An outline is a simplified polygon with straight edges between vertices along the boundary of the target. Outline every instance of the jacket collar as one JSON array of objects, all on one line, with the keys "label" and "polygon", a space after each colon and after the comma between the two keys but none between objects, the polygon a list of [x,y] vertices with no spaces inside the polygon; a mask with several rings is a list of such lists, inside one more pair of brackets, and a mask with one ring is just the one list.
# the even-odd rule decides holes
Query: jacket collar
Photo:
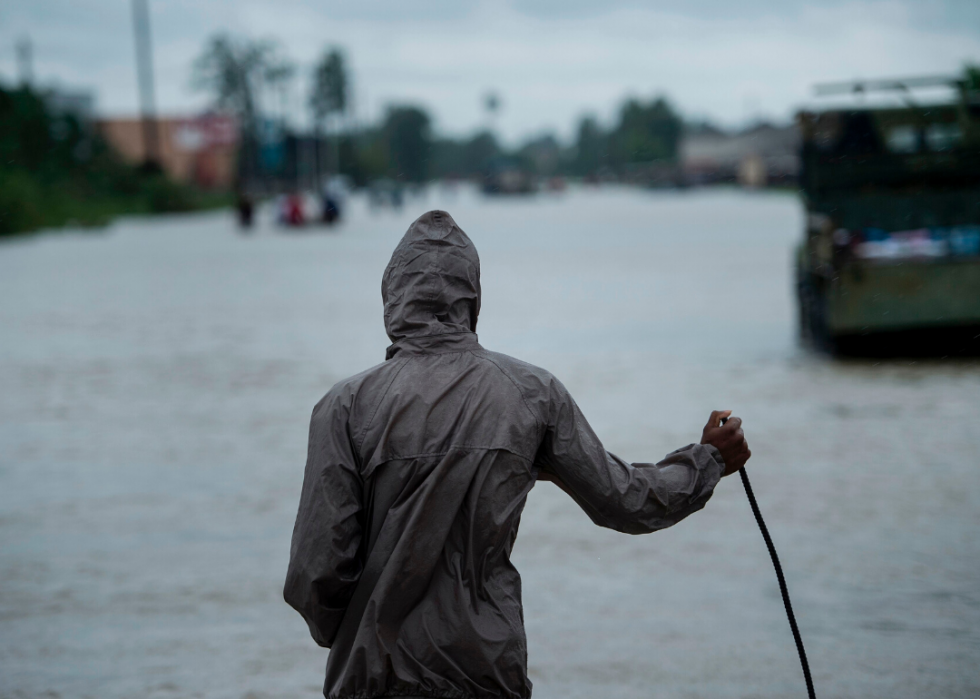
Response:
[{"label": "jacket collar", "polygon": [[461,352],[482,349],[475,332],[455,332],[441,334],[407,337],[396,342],[388,347],[386,353],[386,360],[390,359],[397,355],[437,354]]}]

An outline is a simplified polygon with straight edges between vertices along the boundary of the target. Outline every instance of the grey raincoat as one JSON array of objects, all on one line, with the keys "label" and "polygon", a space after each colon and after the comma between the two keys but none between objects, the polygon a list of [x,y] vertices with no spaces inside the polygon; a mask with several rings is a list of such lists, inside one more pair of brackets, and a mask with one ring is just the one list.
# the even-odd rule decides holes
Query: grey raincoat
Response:
[{"label": "grey raincoat", "polygon": [[596,524],[636,535],[671,526],[705,505],[725,468],[716,448],[693,444],[673,452],[658,464],[629,464],[606,451],[564,386],[547,371],[481,347],[475,333],[481,298],[479,258],[472,242],[447,213],[433,210],[414,222],[395,250],[383,278],[384,321],[391,343],[384,363],[335,385],[312,411],[307,462],[284,592],[285,600],[303,616],[316,643],[329,648],[324,695],[331,699],[370,699],[374,697],[525,698],[531,695],[519,576],[510,559],[526,497],[542,471],[552,474]]}]

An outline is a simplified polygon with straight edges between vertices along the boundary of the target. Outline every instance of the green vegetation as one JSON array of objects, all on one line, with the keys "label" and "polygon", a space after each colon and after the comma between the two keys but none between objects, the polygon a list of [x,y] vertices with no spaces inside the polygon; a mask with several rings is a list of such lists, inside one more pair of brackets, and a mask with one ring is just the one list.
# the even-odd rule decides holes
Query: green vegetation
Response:
[{"label": "green vegetation", "polygon": [[646,106],[637,100],[629,100],[622,106],[619,125],[609,135],[612,158],[615,164],[640,163],[661,160],[672,162],[676,159],[682,128],[682,122],[664,98],[658,98]]},{"label": "green vegetation", "polygon": [[192,88],[211,94],[215,109],[235,115],[240,133],[239,170],[244,179],[260,170],[259,127],[267,111],[263,105],[278,93],[282,111],[280,121],[285,122],[285,105],[290,83],[295,75],[295,67],[283,54],[279,44],[273,40],[256,40],[235,37],[225,34],[216,34],[210,38],[192,66],[191,81]]},{"label": "green vegetation", "polygon": [[499,156],[503,151],[493,134],[487,131],[482,131],[467,139],[437,138],[433,140],[431,165],[434,175],[441,177],[470,178],[480,174],[494,158]]},{"label": "green vegetation", "polygon": [[77,115],[52,109],[43,95],[28,88],[9,89],[0,85],[0,236],[69,224],[92,226],[103,225],[119,214],[185,211],[227,203],[227,196],[203,194],[168,179],[158,172],[144,171],[125,164],[108,147],[91,125]]},{"label": "green vegetation", "polygon": [[962,80],[962,88],[965,92],[965,96],[970,100],[975,100],[980,99],[980,65],[967,64],[964,68],[964,74]]},{"label": "green vegetation", "polygon": [[[320,145],[324,124],[332,117],[341,118],[346,114],[348,98],[348,77],[342,52],[336,48],[332,48],[324,53],[313,72],[312,86],[309,97],[309,104],[313,114],[316,143]],[[339,171],[339,133],[335,132],[331,152],[332,171]],[[318,147],[315,158],[315,164],[318,180],[320,179],[322,158]]]},{"label": "green vegetation", "polygon": [[343,55],[339,49],[333,48],[326,52],[314,69],[313,80],[309,102],[317,125],[322,126],[324,120],[333,115],[342,115],[346,112],[348,95],[348,80]]},{"label": "green vegetation", "polygon": [[648,103],[629,99],[621,108],[618,121],[611,129],[605,130],[591,117],[584,118],[579,125],[576,142],[571,147],[562,147],[552,135],[539,136],[510,151],[502,147],[490,132],[484,131],[465,139],[435,138],[431,135],[429,116],[418,107],[390,107],[383,125],[378,129],[364,131],[353,138],[353,151],[342,163],[341,169],[356,180],[383,177],[413,182],[434,178],[480,176],[494,161],[505,159],[541,176],[559,175],[592,176],[605,171],[619,177],[632,166],[651,163],[676,163],[683,121],[664,98],[657,98]]},{"label": "green vegetation", "polygon": [[[622,177],[645,165],[675,165],[684,122],[663,96],[646,102],[631,98],[622,105],[616,123],[606,130],[593,118],[582,119],[575,144],[563,147],[551,134],[540,135],[511,150],[503,147],[488,129],[464,138],[441,137],[433,133],[432,118],[421,105],[390,104],[381,122],[350,130],[345,119],[350,101],[351,83],[345,53],[337,46],[327,46],[312,68],[306,102],[311,114],[317,179],[327,172],[343,173],[360,186],[382,178],[412,184],[440,178],[480,178],[502,161],[541,176],[561,175]],[[297,169],[296,142],[311,138],[289,128],[285,106],[276,119],[271,118],[276,92],[285,92],[296,71],[273,39],[252,39],[219,34],[209,38],[192,69],[192,84],[211,95],[214,108],[235,113],[241,128],[240,179],[245,182],[270,181],[288,182]],[[272,141],[292,142],[275,165],[264,162],[259,153]],[[483,101],[488,114],[494,116],[501,108],[500,97],[490,92]],[[278,133],[262,142],[259,127]]]},{"label": "green vegetation", "polygon": [[395,107],[389,108],[380,133],[388,168],[388,174],[399,180],[416,183],[427,181],[430,174],[431,137],[429,116],[421,109],[414,107]]},{"label": "green vegetation", "polygon": [[472,178],[482,176],[494,162],[506,160],[540,176],[560,174],[586,177],[604,173],[620,177],[633,166],[654,163],[675,164],[684,123],[666,100],[658,97],[647,104],[631,99],[623,105],[617,123],[606,131],[591,117],[584,118],[580,123],[575,143],[565,148],[551,135],[538,136],[511,150],[504,148],[490,131],[481,131],[468,138],[457,139],[433,136],[430,116],[419,106],[390,106],[381,125],[343,134],[340,138],[338,168],[360,185],[382,178],[415,183],[435,178]]}]

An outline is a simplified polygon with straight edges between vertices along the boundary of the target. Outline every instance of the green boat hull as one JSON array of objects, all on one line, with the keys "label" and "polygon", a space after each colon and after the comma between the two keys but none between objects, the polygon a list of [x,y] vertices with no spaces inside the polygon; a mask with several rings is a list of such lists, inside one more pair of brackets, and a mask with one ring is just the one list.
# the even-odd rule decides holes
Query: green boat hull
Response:
[{"label": "green boat hull", "polygon": [[854,263],[844,266],[826,286],[826,331],[832,336],[942,327],[980,325],[980,258],[956,259],[945,258],[933,261],[908,261],[868,264]]}]

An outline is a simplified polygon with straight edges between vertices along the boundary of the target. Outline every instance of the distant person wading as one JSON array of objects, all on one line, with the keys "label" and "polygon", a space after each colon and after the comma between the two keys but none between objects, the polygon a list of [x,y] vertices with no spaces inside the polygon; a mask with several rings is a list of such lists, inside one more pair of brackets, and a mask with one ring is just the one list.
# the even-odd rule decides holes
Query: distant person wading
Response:
[{"label": "distant person wading", "polygon": [[731,411],[713,411],[699,443],[681,447],[656,464],[630,464],[606,451],[564,386],[547,371],[481,347],[475,333],[481,302],[479,257],[472,242],[447,213],[433,210],[415,221],[396,248],[382,279],[385,327],[391,340],[384,363],[335,385],[313,410],[305,477],[293,536],[284,597],[306,620],[314,641],[329,649],[324,694],[331,699],[371,699],[375,697],[524,698],[531,696],[519,574],[509,560],[527,495],[538,480],[554,481],[599,525],[635,535],[671,526],[704,506],[720,479],[742,467],[750,455],[737,417],[720,426]]}]

